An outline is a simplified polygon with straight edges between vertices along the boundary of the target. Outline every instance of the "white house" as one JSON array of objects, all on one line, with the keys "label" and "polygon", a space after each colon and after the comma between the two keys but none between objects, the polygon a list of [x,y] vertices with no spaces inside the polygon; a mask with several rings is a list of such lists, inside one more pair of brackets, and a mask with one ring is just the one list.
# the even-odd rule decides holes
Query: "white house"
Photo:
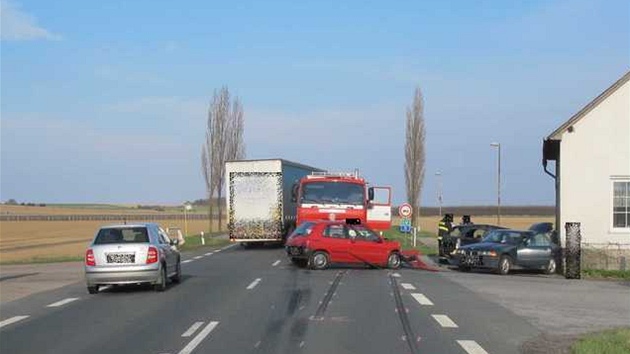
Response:
[{"label": "white house", "polygon": [[[546,138],[543,144],[543,163],[546,172],[556,179],[556,223],[562,245],[565,246],[565,222],[581,222],[582,248],[610,248],[630,250],[630,71],[616,82],[559,127]],[[555,175],[547,170],[547,160],[556,161]]]}]

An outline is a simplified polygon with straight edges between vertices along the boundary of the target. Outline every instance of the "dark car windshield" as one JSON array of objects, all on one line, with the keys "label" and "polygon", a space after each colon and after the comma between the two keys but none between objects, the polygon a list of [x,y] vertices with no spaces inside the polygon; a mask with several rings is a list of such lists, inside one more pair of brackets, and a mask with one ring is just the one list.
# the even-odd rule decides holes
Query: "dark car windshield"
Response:
[{"label": "dark car windshield", "polygon": [[523,238],[522,233],[513,231],[505,230],[494,230],[489,232],[482,240],[482,242],[491,243],[501,243],[516,244],[520,243]]},{"label": "dark car windshield", "polygon": [[363,186],[358,184],[342,182],[310,182],[303,185],[301,201],[303,203],[331,203],[340,204],[363,205],[365,198],[365,192]]},{"label": "dark car windshield", "polygon": [[144,227],[130,227],[126,228],[105,228],[100,230],[95,239],[94,243],[95,245],[104,244],[129,243],[148,243],[149,239],[147,229]]},{"label": "dark car windshield", "polygon": [[296,237],[305,236],[310,234],[314,225],[314,223],[310,222],[304,222],[297,227],[290,236],[292,237]]}]

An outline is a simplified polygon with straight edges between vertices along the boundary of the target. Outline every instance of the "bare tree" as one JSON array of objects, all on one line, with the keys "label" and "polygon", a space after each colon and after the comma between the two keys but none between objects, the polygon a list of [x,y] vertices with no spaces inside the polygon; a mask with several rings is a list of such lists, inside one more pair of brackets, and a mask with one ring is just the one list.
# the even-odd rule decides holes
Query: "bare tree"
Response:
[{"label": "bare tree", "polygon": [[419,86],[415,91],[412,106],[407,108],[406,115],[406,133],[405,156],[405,178],[407,197],[408,201],[413,208],[416,216],[412,220],[413,225],[416,225],[417,216],[419,215],[420,197],[424,178],[425,166],[425,135],[424,112],[424,100]]},{"label": "bare tree", "polygon": [[243,109],[239,99],[235,98],[233,102],[227,87],[223,87],[219,91],[215,91],[208,113],[205,141],[202,148],[202,168],[209,200],[210,224],[210,230],[212,230],[213,202],[213,197],[217,195],[218,211],[218,227],[221,231],[223,208],[221,202],[225,181],[225,161],[245,158],[245,149],[243,135],[244,128]]}]

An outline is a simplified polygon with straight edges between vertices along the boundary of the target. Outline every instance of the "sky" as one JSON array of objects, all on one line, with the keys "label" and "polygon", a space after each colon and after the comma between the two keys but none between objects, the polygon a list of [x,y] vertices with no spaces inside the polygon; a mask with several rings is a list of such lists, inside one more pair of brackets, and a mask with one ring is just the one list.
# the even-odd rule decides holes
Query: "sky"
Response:
[{"label": "sky", "polygon": [[500,142],[502,156],[501,201],[507,205],[554,205],[553,181],[541,167],[542,140],[630,69],[630,6],[626,0],[436,1],[90,1],[1,0],[0,201],[74,203],[176,204],[206,196],[200,161],[209,103],[215,90],[225,85],[244,103],[246,158],[282,158],[330,170],[358,170],[374,185],[393,186],[394,203],[405,202],[404,159],[405,112],[418,86],[425,100],[426,162],[421,205],[437,206],[438,177],[442,179],[444,205],[493,205],[496,201],[497,177],[497,150],[489,143]]}]

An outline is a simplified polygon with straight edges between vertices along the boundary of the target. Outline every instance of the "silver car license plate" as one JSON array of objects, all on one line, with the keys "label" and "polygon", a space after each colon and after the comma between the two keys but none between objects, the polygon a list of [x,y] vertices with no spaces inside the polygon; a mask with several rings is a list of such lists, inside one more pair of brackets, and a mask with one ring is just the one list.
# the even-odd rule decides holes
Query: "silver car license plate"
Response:
[{"label": "silver car license plate", "polygon": [[107,259],[107,263],[125,264],[126,263],[135,263],[135,254],[131,253],[110,253],[106,255]]}]

